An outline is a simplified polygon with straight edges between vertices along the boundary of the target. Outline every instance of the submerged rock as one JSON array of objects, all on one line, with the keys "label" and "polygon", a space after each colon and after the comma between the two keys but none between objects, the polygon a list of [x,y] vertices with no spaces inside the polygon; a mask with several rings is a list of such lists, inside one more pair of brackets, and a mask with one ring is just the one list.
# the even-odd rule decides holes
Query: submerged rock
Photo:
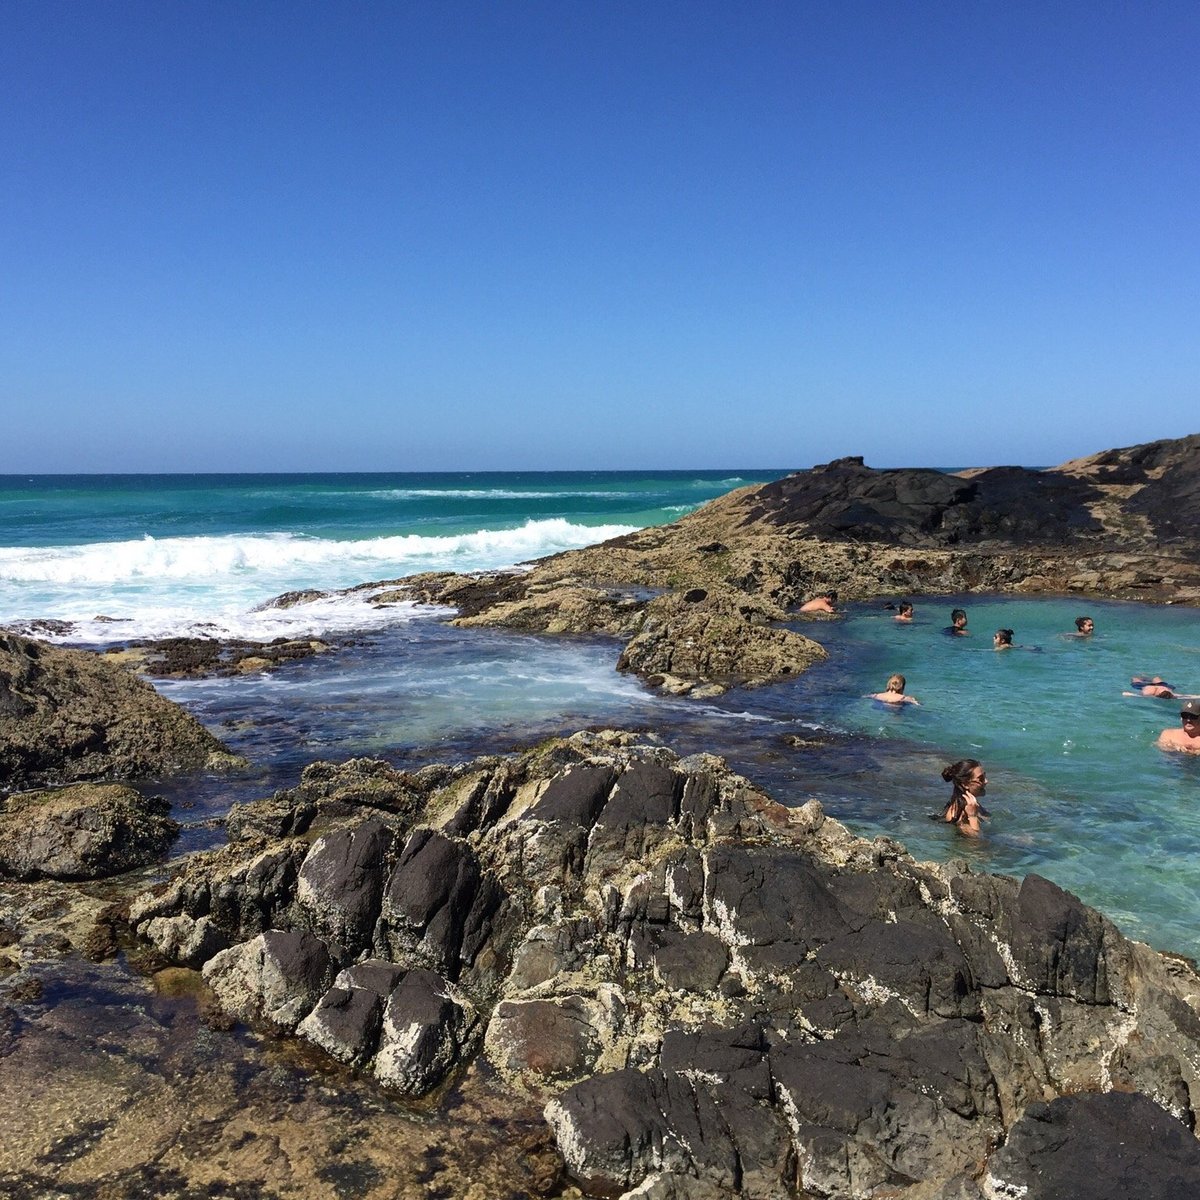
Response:
[{"label": "submerged rock", "polygon": [[240,762],[192,716],[104,656],[82,651],[64,649],[11,634],[0,634],[0,789],[26,788],[89,780],[154,777],[182,770],[226,767]]},{"label": "submerged rock", "polygon": [[[977,1197],[1016,1194],[1062,1131],[1036,1107],[1069,1095],[1082,1114],[1116,1088],[1141,1094],[1125,1129],[1129,1162],[1144,1164],[1166,1136],[1175,1196],[1200,1188],[1200,1159],[1192,1133],[1200,1075],[1200,980],[1190,966],[1127,940],[1104,918],[1043,878],[1016,880],[914,862],[893,841],[858,839],[811,803],[787,810],[706,754],[685,759],[621,733],[578,734],[526,753],[408,775],[360,766],[344,775],[347,803],[337,805],[337,769],[317,771],[324,794],[305,834],[253,839],[192,859],[172,886],[133,905],[131,920],[166,953],[171,944],[161,931],[207,922],[211,952],[203,971],[232,1015],[291,1031],[407,1095],[420,1095],[480,1057],[514,1095],[540,1103],[569,1173],[588,1195]],[[1069,1115],[1061,1154],[1084,1180],[1105,1158],[1104,1120],[1049,1106]],[[348,800],[368,777],[375,781],[359,808]]]}]

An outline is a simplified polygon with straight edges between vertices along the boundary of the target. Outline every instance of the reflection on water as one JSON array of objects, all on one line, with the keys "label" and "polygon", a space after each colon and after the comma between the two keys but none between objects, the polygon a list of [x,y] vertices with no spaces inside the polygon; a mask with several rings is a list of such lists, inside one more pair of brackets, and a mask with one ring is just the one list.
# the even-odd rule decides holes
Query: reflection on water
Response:
[{"label": "reflection on water", "polygon": [[[950,597],[918,601],[915,623],[903,626],[878,606],[853,606],[844,620],[799,626],[826,644],[830,658],[797,680],[701,702],[658,696],[613,669],[618,645],[607,639],[555,639],[455,628],[427,620],[373,634],[336,656],[306,660],[271,676],[159,684],[161,691],[187,706],[255,766],[247,776],[165,785],[189,826],[183,846],[196,849],[219,835],[205,823],[223,815],[230,803],[294,784],[305,764],[318,758],[382,757],[403,768],[517,748],[555,733],[604,724],[654,732],[679,752],[714,751],[786,804],[814,798],[860,833],[898,837],[920,858],[967,857],[979,870],[1043,874],[1105,911],[1129,934],[1193,955],[1200,951],[1189,908],[1200,882],[1200,757],[1162,754],[1152,746],[1159,729],[1179,719],[1174,704],[1120,695],[1133,673],[1160,673],[1184,690],[1200,692],[1200,615],[1195,610],[1069,600]],[[961,756],[979,758],[988,766],[991,819],[978,846],[930,817],[945,803],[941,766]],[[898,670],[922,705],[896,712],[865,698]],[[970,637],[944,637],[951,606],[968,610]],[[1097,633],[1087,641],[1062,636],[1083,611],[1096,618]],[[1014,628],[1019,649],[995,652],[990,635],[999,627]]]}]

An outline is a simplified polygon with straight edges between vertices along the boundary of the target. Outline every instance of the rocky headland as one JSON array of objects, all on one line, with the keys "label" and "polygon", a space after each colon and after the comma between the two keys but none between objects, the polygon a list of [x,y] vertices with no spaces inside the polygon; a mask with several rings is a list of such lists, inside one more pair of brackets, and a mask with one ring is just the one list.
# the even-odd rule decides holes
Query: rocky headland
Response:
[{"label": "rocky headland", "polygon": [[733,686],[762,685],[802,670],[822,657],[819,615],[797,616],[797,606],[817,593],[835,589],[844,600],[972,592],[1059,594],[1193,604],[1200,602],[1200,537],[1189,515],[1200,494],[1200,434],[1091,455],[1045,470],[1003,466],[948,474],[929,469],[871,469],[859,458],[845,458],[762,485],[733,491],[674,522],[536,561],[523,570],[472,576],[437,573],[365,585],[376,605],[412,600],[454,608],[456,625],[510,628],[552,634],[601,633],[625,641],[617,666],[673,692],[711,694]]},{"label": "rocky headland", "polygon": [[[893,1200],[1155,1200],[1200,1194],[1200,979],[1193,963],[1128,940],[1099,913],[1035,874],[1022,881],[914,861],[895,841],[858,839],[811,802],[783,807],[707,753],[682,760],[651,739],[607,730],[557,738],[522,753],[402,772],[382,762],[312,763],[296,787],[231,809],[227,845],[156,869],[177,828],[162,803],[113,782],[229,764],[224,746],[132,673],[187,674],[267,669],[325,649],[322,643],[180,643],[100,655],[60,649],[9,631],[0,643],[0,839],[0,1189],[20,1200],[53,1196],[458,1197],[579,1196],[706,1200],[724,1196]],[[971,591],[1059,593],[1195,603],[1200,596],[1200,547],[1187,513],[1200,485],[1200,436],[1104,453],[1045,471],[875,471],[850,458],[728,495],[675,523],[489,576],[428,575],[361,585],[371,604],[438,603],[460,624],[613,637],[615,664],[660,688],[699,695],[781,679],[819,660],[821,617],[798,618],[800,601],[834,587],[847,599]]]}]

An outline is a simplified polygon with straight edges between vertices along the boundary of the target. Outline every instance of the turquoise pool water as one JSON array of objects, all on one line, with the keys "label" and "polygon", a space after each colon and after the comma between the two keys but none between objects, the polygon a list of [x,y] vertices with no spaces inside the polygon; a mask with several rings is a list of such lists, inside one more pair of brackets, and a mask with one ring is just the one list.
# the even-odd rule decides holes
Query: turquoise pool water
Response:
[{"label": "turquoise pool water", "polygon": [[[703,701],[664,697],[614,669],[620,643],[607,639],[563,639],[455,628],[428,617],[364,635],[340,653],[306,660],[274,675],[157,683],[256,765],[248,779],[184,780],[155,786],[178,799],[189,849],[217,836],[209,825],[236,799],[249,799],[292,784],[312,759],[378,755],[407,767],[517,748],[555,733],[603,724],[653,732],[681,753],[715,751],[785,804],[798,805],[813,797],[857,832],[901,839],[918,859],[967,858],[978,870],[1044,875],[1106,912],[1126,933],[1162,948],[1200,956],[1200,932],[1192,912],[1200,880],[1200,756],[1161,753],[1153,745],[1160,728],[1178,724],[1178,704],[1120,695],[1133,672],[1159,673],[1184,690],[1200,692],[1200,611],[1189,609],[1067,600],[951,597],[919,601],[914,625],[899,625],[877,605],[853,605],[843,619],[796,623],[828,647],[829,659],[795,680]],[[990,821],[976,843],[935,819],[950,790],[939,778],[943,764],[960,757],[976,757],[988,768]],[[864,697],[900,671],[922,705],[894,711]],[[969,611],[971,636],[952,640],[940,632],[956,603]],[[992,650],[991,633],[999,626],[1014,628],[1017,644],[1041,649]],[[1061,637],[1084,611],[1098,622],[1089,641]]]},{"label": "turquoise pool water", "polygon": [[[965,856],[981,869],[1024,875],[1035,870],[1100,907],[1130,935],[1195,954],[1200,939],[1192,910],[1200,885],[1200,756],[1161,752],[1153,745],[1161,728],[1179,725],[1179,702],[1124,696],[1132,673],[1160,674],[1182,692],[1200,692],[1200,613],[1196,609],[1041,599],[950,597],[917,601],[915,623],[905,626],[877,607],[855,606],[843,621],[822,625],[820,635],[835,653],[829,672],[843,694],[829,703],[828,717],[852,731],[895,743],[873,791],[891,800],[860,817],[859,828],[899,837],[919,857]],[[986,807],[994,814],[978,844],[956,835],[947,845],[946,830],[928,817],[947,788],[937,775],[941,765],[959,756],[982,760],[990,778]],[[901,672],[921,706],[890,707],[859,697],[882,688],[891,672]],[[968,611],[970,637],[952,638],[941,633],[955,604]],[[996,652],[991,637],[1000,626],[1014,629],[1017,648]],[[1091,639],[1064,637],[1084,613],[1097,622]]]}]

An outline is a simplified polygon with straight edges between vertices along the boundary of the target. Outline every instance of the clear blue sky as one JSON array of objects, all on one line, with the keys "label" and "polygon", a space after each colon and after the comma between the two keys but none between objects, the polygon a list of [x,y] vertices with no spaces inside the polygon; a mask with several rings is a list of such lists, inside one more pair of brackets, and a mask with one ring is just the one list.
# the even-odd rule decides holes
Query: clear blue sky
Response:
[{"label": "clear blue sky", "polygon": [[1200,3],[752,2],[229,2],[0,0],[0,471],[379,470],[801,466],[852,453],[875,465],[1034,463],[1200,430]]}]

